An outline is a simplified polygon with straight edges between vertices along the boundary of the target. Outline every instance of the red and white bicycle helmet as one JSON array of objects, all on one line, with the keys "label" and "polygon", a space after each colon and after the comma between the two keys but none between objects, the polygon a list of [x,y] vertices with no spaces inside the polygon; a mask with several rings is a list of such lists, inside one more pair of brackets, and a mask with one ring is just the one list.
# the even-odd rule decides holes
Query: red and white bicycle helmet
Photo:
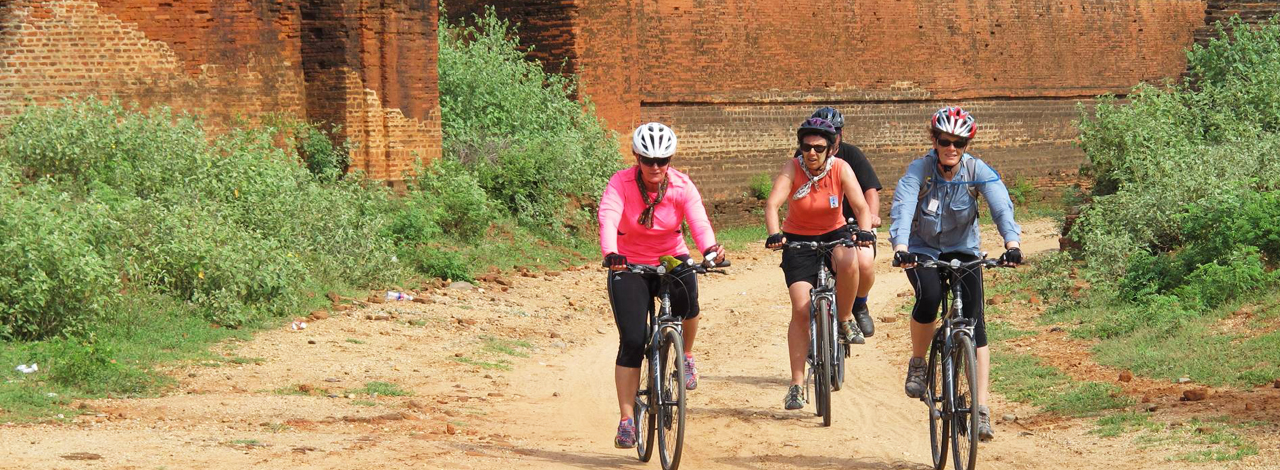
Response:
[{"label": "red and white bicycle helmet", "polygon": [[976,126],[975,121],[971,114],[959,107],[948,106],[939,110],[932,116],[930,129],[936,132],[943,132],[968,139],[972,139],[976,134]]},{"label": "red and white bicycle helmet", "polygon": [[663,124],[655,122],[651,122],[637,127],[633,134],[632,145],[633,152],[643,157],[659,159],[669,158],[676,152],[677,144],[677,137],[670,128]]}]

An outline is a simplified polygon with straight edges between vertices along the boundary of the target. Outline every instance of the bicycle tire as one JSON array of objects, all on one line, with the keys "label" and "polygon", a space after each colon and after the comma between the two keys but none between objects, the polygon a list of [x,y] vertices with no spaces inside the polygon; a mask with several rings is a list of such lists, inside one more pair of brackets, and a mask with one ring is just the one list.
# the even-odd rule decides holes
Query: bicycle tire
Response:
[{"label": "bicycle tire", "polygon": [[930,444],[934,470],[943,470],[946,466],[948,454],[948,444],[950,437],[950,417],[946,410],[947,406],[945,402],[942,351],[942,343],[936,339],[931,345],[926,374],[926,388],[924,400],[929,409]]},{"label": "bicycle tire", "polygon": [[686,393],[684,381],[685,367],[683,355],[682,337],[675,328],[667,328],[662,331],[662,336],[659,347],[660,353],[660,391],[661,395],[657,409],[659,413],[656,430],[661,464],[664,470],[676,470],[679,466],[683,443],[684,428],[686,415]]},{"label": "bicycle tire", "polygon": [[642,363],[640,379],[643,386],[638,390],[635,400],[635,420],[637,432],[637,444],[636,448],[639,460],[643,462],[650,462],[654,449],[654,435],[657,425],[656,420],[657,414],[651,412],[651,405],[655,403],[653,391],[656,390],[656,380],[652,372],[652,365],[654,361],[647,350],[644,363]]},{"label": "bicycle tire", "polygon": [[831,387],[832,391],[840,391],[843,387],[846,371],[846,359],[848,356],[848,345],[838,339],[838,326],[831,331],[833,350],[833,358],[831,380]]},{"label": "bicycle tire", "polygon": [[831,320],[831,306],[829,300],[820,297],[817,301],[817,329],[815,336],[818,342],[818,352],[816,378],[815,382],[818,413],[822,416],[823,426],[827,427],[831,425],[832,420],[831,393],[832,362],[833,356],[831,343],[833,338]]},{"label": "bicycle tire", "polygon": [[954,389],[951,436],[955,470],[972,470],[976,464],[979,437],[977,431],[979,420],[977,412],[976,356],[973,338],[962,334],[958,336],[951,352],[953,357],[952,382]]}]

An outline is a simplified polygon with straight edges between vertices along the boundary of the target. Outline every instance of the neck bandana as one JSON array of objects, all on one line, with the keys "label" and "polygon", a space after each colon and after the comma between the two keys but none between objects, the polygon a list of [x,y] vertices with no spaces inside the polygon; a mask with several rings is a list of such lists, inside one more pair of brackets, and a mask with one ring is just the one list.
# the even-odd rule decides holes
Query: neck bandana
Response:
[{"label": "neck bandana", "polygon": [[811,175],[811,171],[804,164],[803,156],[796,158],[800,165],[805,176],[808,177],[808,181],[797,190],[793,196],[793,200],[799,200],[808,194],[813,186],[820,180],[826,176],[830,170],[833,164],[835,159],[831,157],[827,157],[823,170],[819,175],[815,176]]},{"label": "neck bandana", "polygon": [[636,171],[636,179],[640,193],[646,206],[646,208],[638,218],[638,223],[647,228],[653,228],[653,216],[656,205],[660,203],[663,199],[668,186],[668,177],[664,174],[663,180],[659,186],[656,198],[650,203],[648,193],[645,186],[641,169],[637,166]]}]

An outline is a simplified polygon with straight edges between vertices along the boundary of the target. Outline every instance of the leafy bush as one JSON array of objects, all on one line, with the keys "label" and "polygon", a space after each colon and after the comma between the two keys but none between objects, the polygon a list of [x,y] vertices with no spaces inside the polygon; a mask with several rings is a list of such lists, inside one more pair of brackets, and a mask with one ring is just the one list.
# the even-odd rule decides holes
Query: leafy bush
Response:
[{"label": "leafy bush", "polygon": [[759,200],[766,200],[772,191],[773,182],[769,173],[761,173],[753,176],[750,180],[748,188],[748,195]]},{"label": "leafy bush", "polygon": [[546,73],[537,62],[527,60],[512,27],[488,8],[485,15],[474,18],[475,26],[452,25],[442,19],[438,29],[440,47],[438,67],[445,154],[467,165],[475,174],[481,187],[496,203],[527,226],[559,229],[568,215],[567,204],[573,197],[598,197],[609,177],[619,168],[616,137],[595,117],[593,105],[584,96],[582,103],[571,98],[577,94],[577,81],[573,77]]},{"label": "leafy bush", "polygon": [[480,186],[476,178],[458,161],[448,158],[441,158],[415,172],[416,176],[408,182],[413,191],[404,199],[402,212],[391,225],[391,232],[403,243],[420,243],[436,239],[444,233],[463,239],[481,237],[496,214],[486,193]]},{"label": "leafy bush", "polygon": [[350,144],[342,146],[335,146],[332,139],[340,130],[336,125],[327,132],[322,130],[315,125],[304,125],[299,129],[298,144],[298,151],[305,162],[309,171],[318,178],[327,181],[331,181],[336,179],[346,172],[349,161]]}]

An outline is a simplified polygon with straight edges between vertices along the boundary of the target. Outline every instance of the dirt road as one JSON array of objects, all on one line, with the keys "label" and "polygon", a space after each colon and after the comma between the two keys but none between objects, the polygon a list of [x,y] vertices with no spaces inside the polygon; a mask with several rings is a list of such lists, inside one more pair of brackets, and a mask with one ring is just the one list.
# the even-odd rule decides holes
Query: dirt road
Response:
[{"label": "dirt road", "polygon": [[[430,303],[373,304],[334,313],[299,332],[286,328],[264,332],[251,341],[218,347],[223,360],[179,365],[168,371],[180,384],[160,398],[96,400],[81,404],[85,414],[52,424],[0,426],[0,468],[226,469],[239,468],[430,468],[467,469],[658,468],[657,463],[639,464],[633,451],[611,448],[618,416],[611,373],[618,338],[603,298],[602,273],[593,267],[560,273],[500,276],[480,289],[432,289],[421,292]],[[781,404],[786,387],[785,338],[788,307],[776,254],[756,247],[736,253],[731,274],[700,279],[704,321],[695,349],[702,375],[701,387],[691,393],[683,468],[776,469],[842,468],[863,469],[929,469],[928,428],[923,404],[905,397],[902,390],[908,343],[902,293],[910,290],[904,275],[888,266],[882,245],[880,274],[870,302],[878,333],[853,351],[846,388],[833,394],[834,424],[824,429],[812,409],[784,411]],[[1002,415],[1033,416],[1036,410],[1003,402],[998,395],[992,399],[998,439],[981,447],[979,466],[984,469],[1207,468],[1199,465],[1166,462],[1160,452],[1128,449],[1129,440],[1090,436],[1086,421],[1024,427],[1022,419],[1002,421]],[[1025,226],[1025,250],[1033,254],[1057,247],[1051,223]]]}]

